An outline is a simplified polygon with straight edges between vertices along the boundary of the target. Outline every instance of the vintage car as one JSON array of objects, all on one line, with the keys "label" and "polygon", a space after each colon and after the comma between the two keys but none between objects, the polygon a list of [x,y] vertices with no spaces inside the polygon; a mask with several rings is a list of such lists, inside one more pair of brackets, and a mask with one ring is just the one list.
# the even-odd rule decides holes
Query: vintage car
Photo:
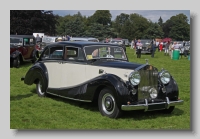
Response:
[{"label": "vintage car", "polygon": [[125,41],[121,39],[112,39],[112,41],[111,39],[109,43],[113,44],[117,44],[121,46],[122,48],[123,46],[123,48],[126,53],[126,48]]},{"label": "vintage car", "polygon": [[20,67],[20,63],[21,63],[25,61],[30,61],[35,62],[39,56],[39,53],[37,49],[35,48],[37,47],[35,39],[36,38],[32,35],[10,35],[10,67],[16,67],[16,68]]},{"label": "vintage car", "polygon": [[52,36],[44,36],[41,43],[38,44],[39,48],[39,49],[40,54],[43,50],[44,48],[45,47],[50,44],[53,43],[57,42],[58,37]]},{"label": "vintage car", "polygon": [[127,39],[121,39],[125,42],[125,46],[129,46],[130,44],[129,40]]},{"label": "vintage car", "polygon": [[112,118],[116,118],[120,117],[123,111],[140,110],[149,111],[158,110],[162,110],[163,112],[170,113],[174,110],[175,106],[183,104],[183,100],[179,99],[179,90],[176,82],[168,71],[164,69],[160,71],[155,67],[147,63],[143,64],[129,62],[128,58],[123,48],[116,44],[102,43],[83,41],[71,42],[67,41],[65,42],[58,42],[45,47],[37,62],[33,65],[21,79],[25,84],[29,85],[36,84],[36,92],[40,97],[44,97],[49,94],[78,101],[98,103],[99,112],[103,115]]},{"label": "vintage car", "polygon": [[142,47],[141,53],[144,54],[151,54],[151,41],[153,40],[147,39],[141,39]]},{"label": "vintage car", "polygon": [[69,39],[71,40],[69,41],[87,41],[94,42],[98,42],[100,41],[96,38],[88,37],[73,37]]}]

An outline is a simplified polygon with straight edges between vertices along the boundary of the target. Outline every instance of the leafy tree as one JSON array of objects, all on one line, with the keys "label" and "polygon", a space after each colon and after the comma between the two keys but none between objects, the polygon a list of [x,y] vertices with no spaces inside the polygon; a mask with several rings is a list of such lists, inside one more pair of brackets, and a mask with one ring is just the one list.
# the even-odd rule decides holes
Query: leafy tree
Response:
[{"label": "leafy tree", "polygon": [[82,18],[82,16],[78,14],[76,15],[74,15],[73,19],[67,22],[66,23],[66,33],[71,36],[83,36],[84,34],[83,35],[84,29],[84,24]]},{"label": "leafy tree", "polygon": [[131,34],[132,38],[139,38],[137,39],[142,38],[144,37],[144,34],[149,27],[150,25],[147,19],[142,16],[138,14],[134,13],[135,14],[130,14],[131,29],[132,35]]},{"label": "leafy tree", "polygon": [[14,33],[21,34],[25,34],[23,35],[30,34],[32,35],[35,32],[52,33],[50,34],[55,33],[55,29],[57,22],[57,16],[54,16],[52,12],[52,11],[34,10],[11,10],[10,13],[10,34],[16,34]]},{"label": "leafy tree", "polygon": [[109,25],[111,22],[112,15],[111,15],[109,10],[98,10],[90,17],[89,18],[90,23],[97,23],[105,25]]},{"label": "leafy tree", "polygon": [[124,13],[120,13],[122,14],[118,15],[114,21],[113,23],[112,21],[112,25],[118,33],[119,34],[120,33],[123,26],[124,26],[125,22],[129,20],[129,15]]},{"label": "leafy tree", "polygon": [[162,20],[161,15],[159,19],[158,18],[158,23],[160,26],[161,28],[163,24],[163,18]]},{"label": "leafy tree", "polygon": [[158,23],[154,23],[150,22],[150,26],[149,27],[146,31],[144,35],[144,38],[151,39],[159,38],[163,38],[164,34],[164,31],[163,33],[162,29]]},{"label": "leafy tree", "polygon": [[180,40],[178,41],[186,40],[190,40],[190,25],[188,24],[188,20],[186,15],[182,14],[177,14],[179,15],[173,16],[168,20],[164,23],[163,28],[164,34],[165,32],[165,37],[170,37],[174,39],[175,40]]}]

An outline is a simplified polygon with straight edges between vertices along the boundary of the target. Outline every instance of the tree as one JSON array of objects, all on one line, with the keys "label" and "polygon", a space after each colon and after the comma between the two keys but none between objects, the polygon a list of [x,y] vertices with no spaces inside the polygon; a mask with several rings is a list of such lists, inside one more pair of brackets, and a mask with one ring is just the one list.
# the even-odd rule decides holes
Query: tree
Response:
[{"label": "tree", "polygon": [[144,34],[144,38],[151,39],[159,38],[163,38],[164,34],[164,31],[163,33],[162,29],[158,23],[152,23],[151,21],[150,25],[151,24]]},{"label": "tree", "polygon": [[39,32],[48,33],[52,34],[55,33],[56,24],[58,24],[57,20],[57,16],[54,16],[52,12],[52,11],[34,10],[11,10],[10,13],[10,34],[15,34],[17,31],[17,34],[31,35],[35,32]]},{"label": "tree", "polygon": [[99,10],[95,11],[95,12],[89,19],[90,23],[97,23],[105,25],[109,25],[111,22],[112,15],[111,15],[109,10]]},{"label": "tree", "polygon": [[129,15],[124,13],[122,13],[116,17],[114,21],[113,23],[112,21],[112,25],[115,29],[117,33],[118,31],[118,35],[120,33],[123,26],[124,26],[125,22],[129,20]]},{"label": "tree", "polygon": [[188,24],[188,20],[186,15],[182,14],[177,14],[179,15],[173,16],[168,20],[167,20],[165,24],[164,22],[163,28],[164,34],[165,32],[165,37],[169,37],[174,39],[175,40],[181,41],[184,40],[190,40],[190,25]]},{"label": "tree", "polygon": [[158,25],[159,24],[161,28],[163,24],[163,19],[161,17],[161,15],[158,21]]},{"label": "tree", "polygon": [[148,28],[149,28],[150,24],[147,19],[142,16],[138,14],[134,13],[135,14],[130,14],[131,31],[132,36],[131,34],[132,39],[133,38],[139,38],[137,39],[141,38],[140,39],[144,37],[144,34]]}]

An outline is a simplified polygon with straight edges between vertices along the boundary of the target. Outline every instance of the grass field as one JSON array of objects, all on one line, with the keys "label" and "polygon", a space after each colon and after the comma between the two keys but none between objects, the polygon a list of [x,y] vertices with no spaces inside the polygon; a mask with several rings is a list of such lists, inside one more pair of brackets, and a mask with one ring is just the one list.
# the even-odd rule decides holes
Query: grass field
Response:
[{"label": "grass field", "polygon": [[190,108],[190,61],[184,57],[179,60],[173,60],[168,57],[170,56],[164,56],[163,52],[156,52],[154,59],[149,55],[142,55],[140,59],[136,58],[136,55],[134,55],[134,50],[127,47],[127,54],[130,62],[145,63],[145,59],[149,59],[149,63],[161,70],[161,68],[167,69],[172,75],[177,82],[179,89],[179,97],[184,100],[184,104],[176,107],[173,112],[169,115],[163,114],[157,111],[149,112],[137,111],[125,112],[123,116],[119,119],[112,119],[102,116],[98,110],[98,106],[88,103],[73,101],[52,96],[44,98],[40,98],[36,93],[35,85],[29,86],[24,84],[24,82],[20,80],[22,76],[24,76],[31,65],[31,63],[22,64],[20,68],[10,68],[10,129],[73,129],[78,130],[83,129],[87,130],[94,129],[98,129],[105,130],[103,129],[134,130],[142,129],[155,130],[161,129],[164,130],[190,130],[191,126],[190,115],[191,117]]}]

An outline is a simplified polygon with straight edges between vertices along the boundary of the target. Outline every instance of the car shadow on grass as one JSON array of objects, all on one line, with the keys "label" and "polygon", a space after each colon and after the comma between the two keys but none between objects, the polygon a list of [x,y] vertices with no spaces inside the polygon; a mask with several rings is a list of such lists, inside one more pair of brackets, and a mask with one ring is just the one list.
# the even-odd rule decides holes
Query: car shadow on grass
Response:
[{"label": "car shadow on grass", "polygon": [[[98,108],[98,107],[97,103],[89,102],[90,103],[86,102],[77,101],[73,100],[60,97],[48,94],[48,95],[47,97],[56,101],[60,101],[74,106],[86,109],[86,110],[95,111],[99,111]],[[32,89],[31,91],[33,94],[37,94],[36,91],[36,89]]]},{"label": "car shadow on grass", "polygon": [[10,101],[16,101],[26,98],[28,98],[34,95],[35,94],[25,94],[23,95],[11,96],[10,99]]},{"label": "car shadow on grass", "polygon": [[123,113],[123,117],[122,115],[121,119],[129,119],[140,120],[149,119],[153,119],[163,117],[168,117],[179,116],[183,114],[184,112],[184,111],[178,108],[175,108],[173,112],[170,114],[166,114],[161,111],[163,110],[149,111],[145,112],[142,110],[128,111],[124,111]]},{"label": "car shadow on grass", "polygon": [[[185,112],[178,108],[175,108],[173,112],[170,114],[163,114],[161,110],[153,111],[149,111],[145,112],[142,110],[127,111],[123,111],[123,115],[119,118],[122,119],[131,119],[138,120],[153,119],[162,117],[166,117],[179,116],[183,114]],[[48,98],[52,99],[56,101],[60,101],[74,106],[78,107],[95,112],[99,111],[98,107],[98,103],[96,102],[85,102],[77,101],[60,97],[48,94]],[[31,92],[35,94],[36,94],[36,89],[33,89]]]}]

